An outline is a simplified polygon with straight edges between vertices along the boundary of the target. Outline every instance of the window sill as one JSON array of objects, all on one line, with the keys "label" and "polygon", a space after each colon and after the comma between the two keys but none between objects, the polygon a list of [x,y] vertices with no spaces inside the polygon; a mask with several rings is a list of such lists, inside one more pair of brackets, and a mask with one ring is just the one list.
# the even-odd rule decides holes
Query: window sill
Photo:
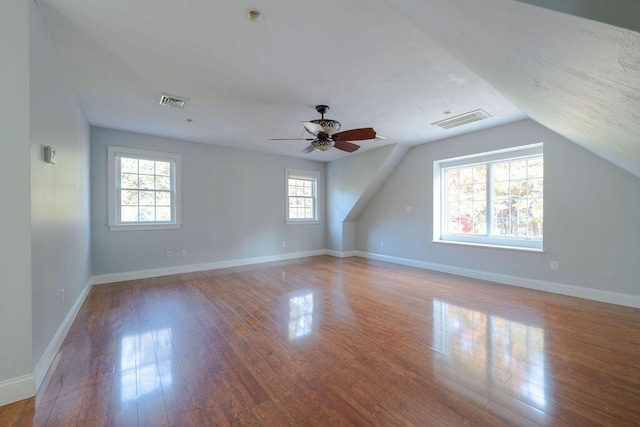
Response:
[{"label": "window sill", "polygon": [[319,224],[320,221],[318,220],[287,220],[284,222],[288,225],[307,224]]},{"label": "window sill", "polygon": [[152,230],[177,229],[181,228],[181,224],[132,224],[130,225],[109,225],[108,227],[109,231],[129,231]]},{"label": "window sill", "polygon": [[435,240],[435,239],[431,241],[434,243],[439,243],[455,245],[468,246],[488,248],[508,250],[527,252],[540,253],[540,254],[545,253],[543,249],[536,248],[520,247],[513,246],[497,245],[482,243],[476,243],[455,241],[445,240]]}]

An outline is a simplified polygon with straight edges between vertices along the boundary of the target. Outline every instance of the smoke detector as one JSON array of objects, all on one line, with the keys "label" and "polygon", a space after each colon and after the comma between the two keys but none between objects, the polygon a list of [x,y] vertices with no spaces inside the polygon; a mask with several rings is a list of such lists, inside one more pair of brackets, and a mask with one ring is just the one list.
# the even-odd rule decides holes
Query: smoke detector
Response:
[{"label": "smoke detector", "polygon": [[161,94],[160,102],[158,102],[162,105],[175,107],[180,108],[184,108],[186,105],[187,100],[174,96],[165,94]]},{"label": "smoke detector", "polygon": [[492,115],[482,109],[478,109],[473,111],[454,116],[443,120],[431,123],[444,129],[449,129],[467,124],[492,117]]}]

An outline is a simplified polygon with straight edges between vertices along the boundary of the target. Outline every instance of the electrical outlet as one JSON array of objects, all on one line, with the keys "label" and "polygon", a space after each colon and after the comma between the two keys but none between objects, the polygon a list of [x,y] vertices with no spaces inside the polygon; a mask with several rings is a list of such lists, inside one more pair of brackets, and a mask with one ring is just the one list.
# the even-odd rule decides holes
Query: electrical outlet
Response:
[{"label": "electrical outlet", "polygon": [[382,241],[380,241],[380,247],[383,248],[384,246],[384,242]]},{"label": "electrical outlet", "polygon": [[166,256],[167,258],[171,258],[173,255],[171,250],[167,250],[166,252]]},{"label": "electrical outlet", "polygon": [[65,303],[64,302],[65,296],[65,291],[63,287],[60,291],[61,304]]},{"label": "electrical outlet", "polygon": [[558,271],[559,269],[559,265],[558,261],[551,261],[550,264],[550,269],[553,271]]},{"label": "electrical outlet", "polygon": [[412,206],[406,206],[405,208],[405,212],[408,213],[412,213]]},{"label": "electrical outlet", "polygon": [[187,251],[186,249],[182,249],[181,254],[182,257],[186,257],[187,255]]},{"label": "electrical outlet", "polygon": [[286,246],[286,242],[284,239],[281,243],[282,248],[285,248]]}]

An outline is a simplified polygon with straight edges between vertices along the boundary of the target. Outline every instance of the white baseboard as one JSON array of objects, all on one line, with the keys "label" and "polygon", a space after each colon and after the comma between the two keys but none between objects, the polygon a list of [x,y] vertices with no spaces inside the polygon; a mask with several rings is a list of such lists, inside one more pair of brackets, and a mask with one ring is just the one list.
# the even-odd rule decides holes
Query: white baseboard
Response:
[{"label": "white baseboard", "polygon": [[326,254],[334,257],[343,258],[358,256],[358,251],[354,250],[350,251],[340,251],[328,250],[327,249]]},{"label": "white baseboard", "polygon": [[365,252],[357,251],[357,256],[365,258],[389,262],[414,267],[447,273],[526,288],[608,303],[636,308],[640,308],[640,300],[639,296],[597,289],[527,278],[469,269],[404,258]]},{"label": "white baseboard", "polygon": [[91,284],[102,284],[156,277],[210,270],[242,266],[293,259],[312,256],[324,255],[328,252],[324,249],[318,250],[302,252],[281,254],[277,255],[239,259],[199,264],[144,270],[130,272],[116,273],[93,276],[91,280]]},{"label": "white baseboard", "polygon": [[87,296],[92,285],[90,280],[80,294],[60,326],[38,362],[34,370],[35,384],[35,391],[37,392],[58,351],[79,311]]},{"label": "white baseboard", "polygon": [[35,395],[35,380],[33,374],[29,374],[7,380],[0,381],[0,406],[8,404],[32,397]]}]

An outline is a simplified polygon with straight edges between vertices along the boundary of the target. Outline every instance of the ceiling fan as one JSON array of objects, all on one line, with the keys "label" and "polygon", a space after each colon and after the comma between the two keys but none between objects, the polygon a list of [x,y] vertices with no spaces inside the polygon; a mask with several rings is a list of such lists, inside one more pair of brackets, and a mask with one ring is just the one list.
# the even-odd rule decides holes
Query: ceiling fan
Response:
[{"label": "ceiling fan", "polygon": [[349,141],[357,141],[375,139],[385,139],[377,135],[373,128],[363,128],[355,129],[339,132],[341,126],[340,122],[330,119],[325,119],[324,115],[329,108],[327,105],[318,105],[314,108],[321,114],[321,119],[312,120],[303,123],[305,130],[315,138],[275,138],[269,140],[302,140],[311,141],[309,145],[298,154],[306,154],[315,150],[324,151],[334,148],[350,153],[358,150],[360,146]]}]

